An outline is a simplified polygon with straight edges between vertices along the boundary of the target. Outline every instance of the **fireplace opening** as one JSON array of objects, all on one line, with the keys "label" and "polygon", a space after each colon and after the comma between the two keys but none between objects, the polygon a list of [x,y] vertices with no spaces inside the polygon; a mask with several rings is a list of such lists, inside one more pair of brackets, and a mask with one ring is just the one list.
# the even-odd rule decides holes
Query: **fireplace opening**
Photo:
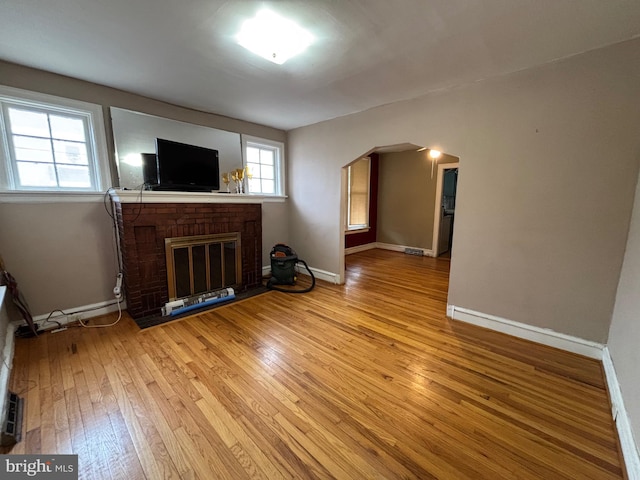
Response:
[{"label": "fireplace opening", "polygon": [[242,285],[241,235],[238,231],[232,233],[166,238],[165,245],[169,299],[173,300],[229,287],[236,289]]}]

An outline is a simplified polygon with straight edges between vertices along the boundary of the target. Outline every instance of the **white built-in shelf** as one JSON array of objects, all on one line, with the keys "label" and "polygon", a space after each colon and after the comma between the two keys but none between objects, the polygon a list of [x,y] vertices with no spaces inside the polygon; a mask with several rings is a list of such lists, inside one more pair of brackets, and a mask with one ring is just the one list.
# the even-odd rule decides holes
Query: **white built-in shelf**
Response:
[{"label": "white built-in shelf", "polygon": [[[110,189],[109,193],[114,200],[121,203],[143,202],[148,203],[255,203],[282,202],[286,201],[286,196],[259,195],[249,194],[231,194],[215,192],[175,192]],[[104,202],[106,193],[100,192],[41,192],[28,191],[24,192],[0,192],[0,203],[81,203]]]},{"label": "white built-in shelf", "polygon": [[114,201],[122,203],[237,203],[251,203],[282,202],[287,198],[283,196],[271,196],[247,194],[220,193],[216,192],[180,192],[158,191],[122,190],[114,190],[110,193]]}]

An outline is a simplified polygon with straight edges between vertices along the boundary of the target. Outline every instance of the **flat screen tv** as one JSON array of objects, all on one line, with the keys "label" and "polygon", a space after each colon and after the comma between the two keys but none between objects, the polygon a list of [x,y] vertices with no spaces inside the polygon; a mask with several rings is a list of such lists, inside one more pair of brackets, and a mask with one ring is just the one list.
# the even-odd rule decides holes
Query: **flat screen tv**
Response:
[{"label": "flat screen tv", "polygon": [[195,191],[206,192],[220,189],[219,161],[218,150],[157,138],[156,143],[157,166],[158,172],[158,184],[153,190],[184,191]]}]

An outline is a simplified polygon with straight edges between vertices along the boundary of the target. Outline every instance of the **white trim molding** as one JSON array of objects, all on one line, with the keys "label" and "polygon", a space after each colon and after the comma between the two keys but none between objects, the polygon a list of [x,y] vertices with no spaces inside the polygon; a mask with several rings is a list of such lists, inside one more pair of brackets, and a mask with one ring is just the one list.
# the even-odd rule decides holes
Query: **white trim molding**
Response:
[{"label": "white trim molding", "polygon": [[371,242],[373,243],[369,243],[352,247],[345,248],[344,251],[345,255],[348,255],[360,252],[377,248],[377,243],[375,242]]},{"label": "white trim molding", "polygon": [[420,247],[415,247],[402,245],[388,244],[389,243],[376,242],[376,248],[384,249],[387,250],[396,251],[404,253],[406,249],[417,250],[421,250],[424,256],[433,257],[434,255],[433,250],[428,249]]},{"label": "white trim molding", "polygon": [[447,304],[447,308],[446,313],[447,316],[453,318],[454,314],[454,306],[449,304]]},{"label": "white trim molding", "polygon": [[417,250],[422,251],[423,256],[433,257],[434,255],[433,250],[420,247],[416,247],[401,245],[392,244],[381,242],[373,242],[365,244],[352,247],[346,248],[344,250],[345,255],[348,255],[368,250],[377,248],[382,249],[404,253],[406,249],[417,251]]},{"label": "white trim molding", "polygon": [[454,163],[450,163],[438,164],[435,199],[434,222],[433,230],[432,247],[433,252],[431,256],[437,256],[440,236],[440,230],[442,215],[443,192],[444,170],[459,168],[459,162]]},{"label": "white trim molding", "polygon": [[634,440],[633,433],[630,422],[624,403],[623,398],[611,356],[607,346],[603,350],[602,360],[610,398],[612,410],[612,415],[617,429],[624,461],[629,480],[640,480],[640,456]]},{"label": "white trim molding", "polygon": [[[111,172],[102,105],[82,101],[38,92],[0,85],[0,101],[6,105],[23,105],[29,108],[35,108],[50,112],[71,113],[85,118],[88,130],[86,141],[87,147],[94,153],[90,157],[90,164],[94,168],[92,186],[81,191],[86,193],[99,192],[107,188],[111,183]],[[32,191],[28,188],[21,188],[10,180],[10,172],[7,168],[10,155],[8,144],[0,149],[0,160],[2,164],[0,168],[0,188],[3,192]],[[5,124],[0,120],[0,135],[6,138],[10,135]],[[53,194],[71,190],[66,190],[55,187],[48,191]]]},{"label": "white trim molding", "polygon": [[[319,269],[313,267],[309,267],[313,273],[316,279],[323,280],[333,284],[339,284],[339,275],[335,273]],[[301,268],[298,272],[302,274],[307,275],[308,273],[305,268]]]},{"label": "white trim molding", "polygon": [[451,318],[531,341],[585,356],[602,361],[604,345],[600,343],[590,341],[557,332],[550,329],[546,329],[487,314],[453,305],[447,305],[447,313]]},{"label": "white trim molding", "polygon": [[[339,276],[335,273],[311,267],[308,267],[314,275],[316,279],[323,280],[333,284],[339,284]],[[262,266],[262,272],[263,276],[268,276],[271,272],[271,266]],[[309,272],[304,268],[298,268],[298,273],[309,276]]]},{"label": "white trim molding", "polygon": [[[49,314],[39,315],[33,318],[35,323],[43,330],[55,328],[58,322],[61,326],[75,322],[80,319],[84,320],[113,312],[118,311],[118,306],[115,299],[106,301],[72,308],[65,309],[66,313],[60,313],[49,316]],[[122,301],[120,308],[126,310],[126,301]]]},{"label": "white trim molding", "polygon": [[275,180],[275,195],[266,195],[264,196],[283,197],[286,195],[286,176],[285,147],[284,142],[257,137],[244,134],[241,134],[241,149],[243,166],[247,166],[247,147],[252,147],[266,149],[273,149],[275,158]]}]

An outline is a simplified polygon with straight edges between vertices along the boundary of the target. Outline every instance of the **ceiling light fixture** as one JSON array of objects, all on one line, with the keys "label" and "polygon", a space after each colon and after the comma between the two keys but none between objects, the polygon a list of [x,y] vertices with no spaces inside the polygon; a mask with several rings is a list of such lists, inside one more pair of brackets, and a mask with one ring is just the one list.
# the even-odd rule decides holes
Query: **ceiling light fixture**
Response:
[{"label": "ceiling light fixture", "polygon": [[281,65],[289,59],[305,51],[308,46],[313,42],[313,36],[294,22],[268,10],[261,10],[251,19],[245,21],[236,37],[237,43],[252,52],[274,63]]}]

